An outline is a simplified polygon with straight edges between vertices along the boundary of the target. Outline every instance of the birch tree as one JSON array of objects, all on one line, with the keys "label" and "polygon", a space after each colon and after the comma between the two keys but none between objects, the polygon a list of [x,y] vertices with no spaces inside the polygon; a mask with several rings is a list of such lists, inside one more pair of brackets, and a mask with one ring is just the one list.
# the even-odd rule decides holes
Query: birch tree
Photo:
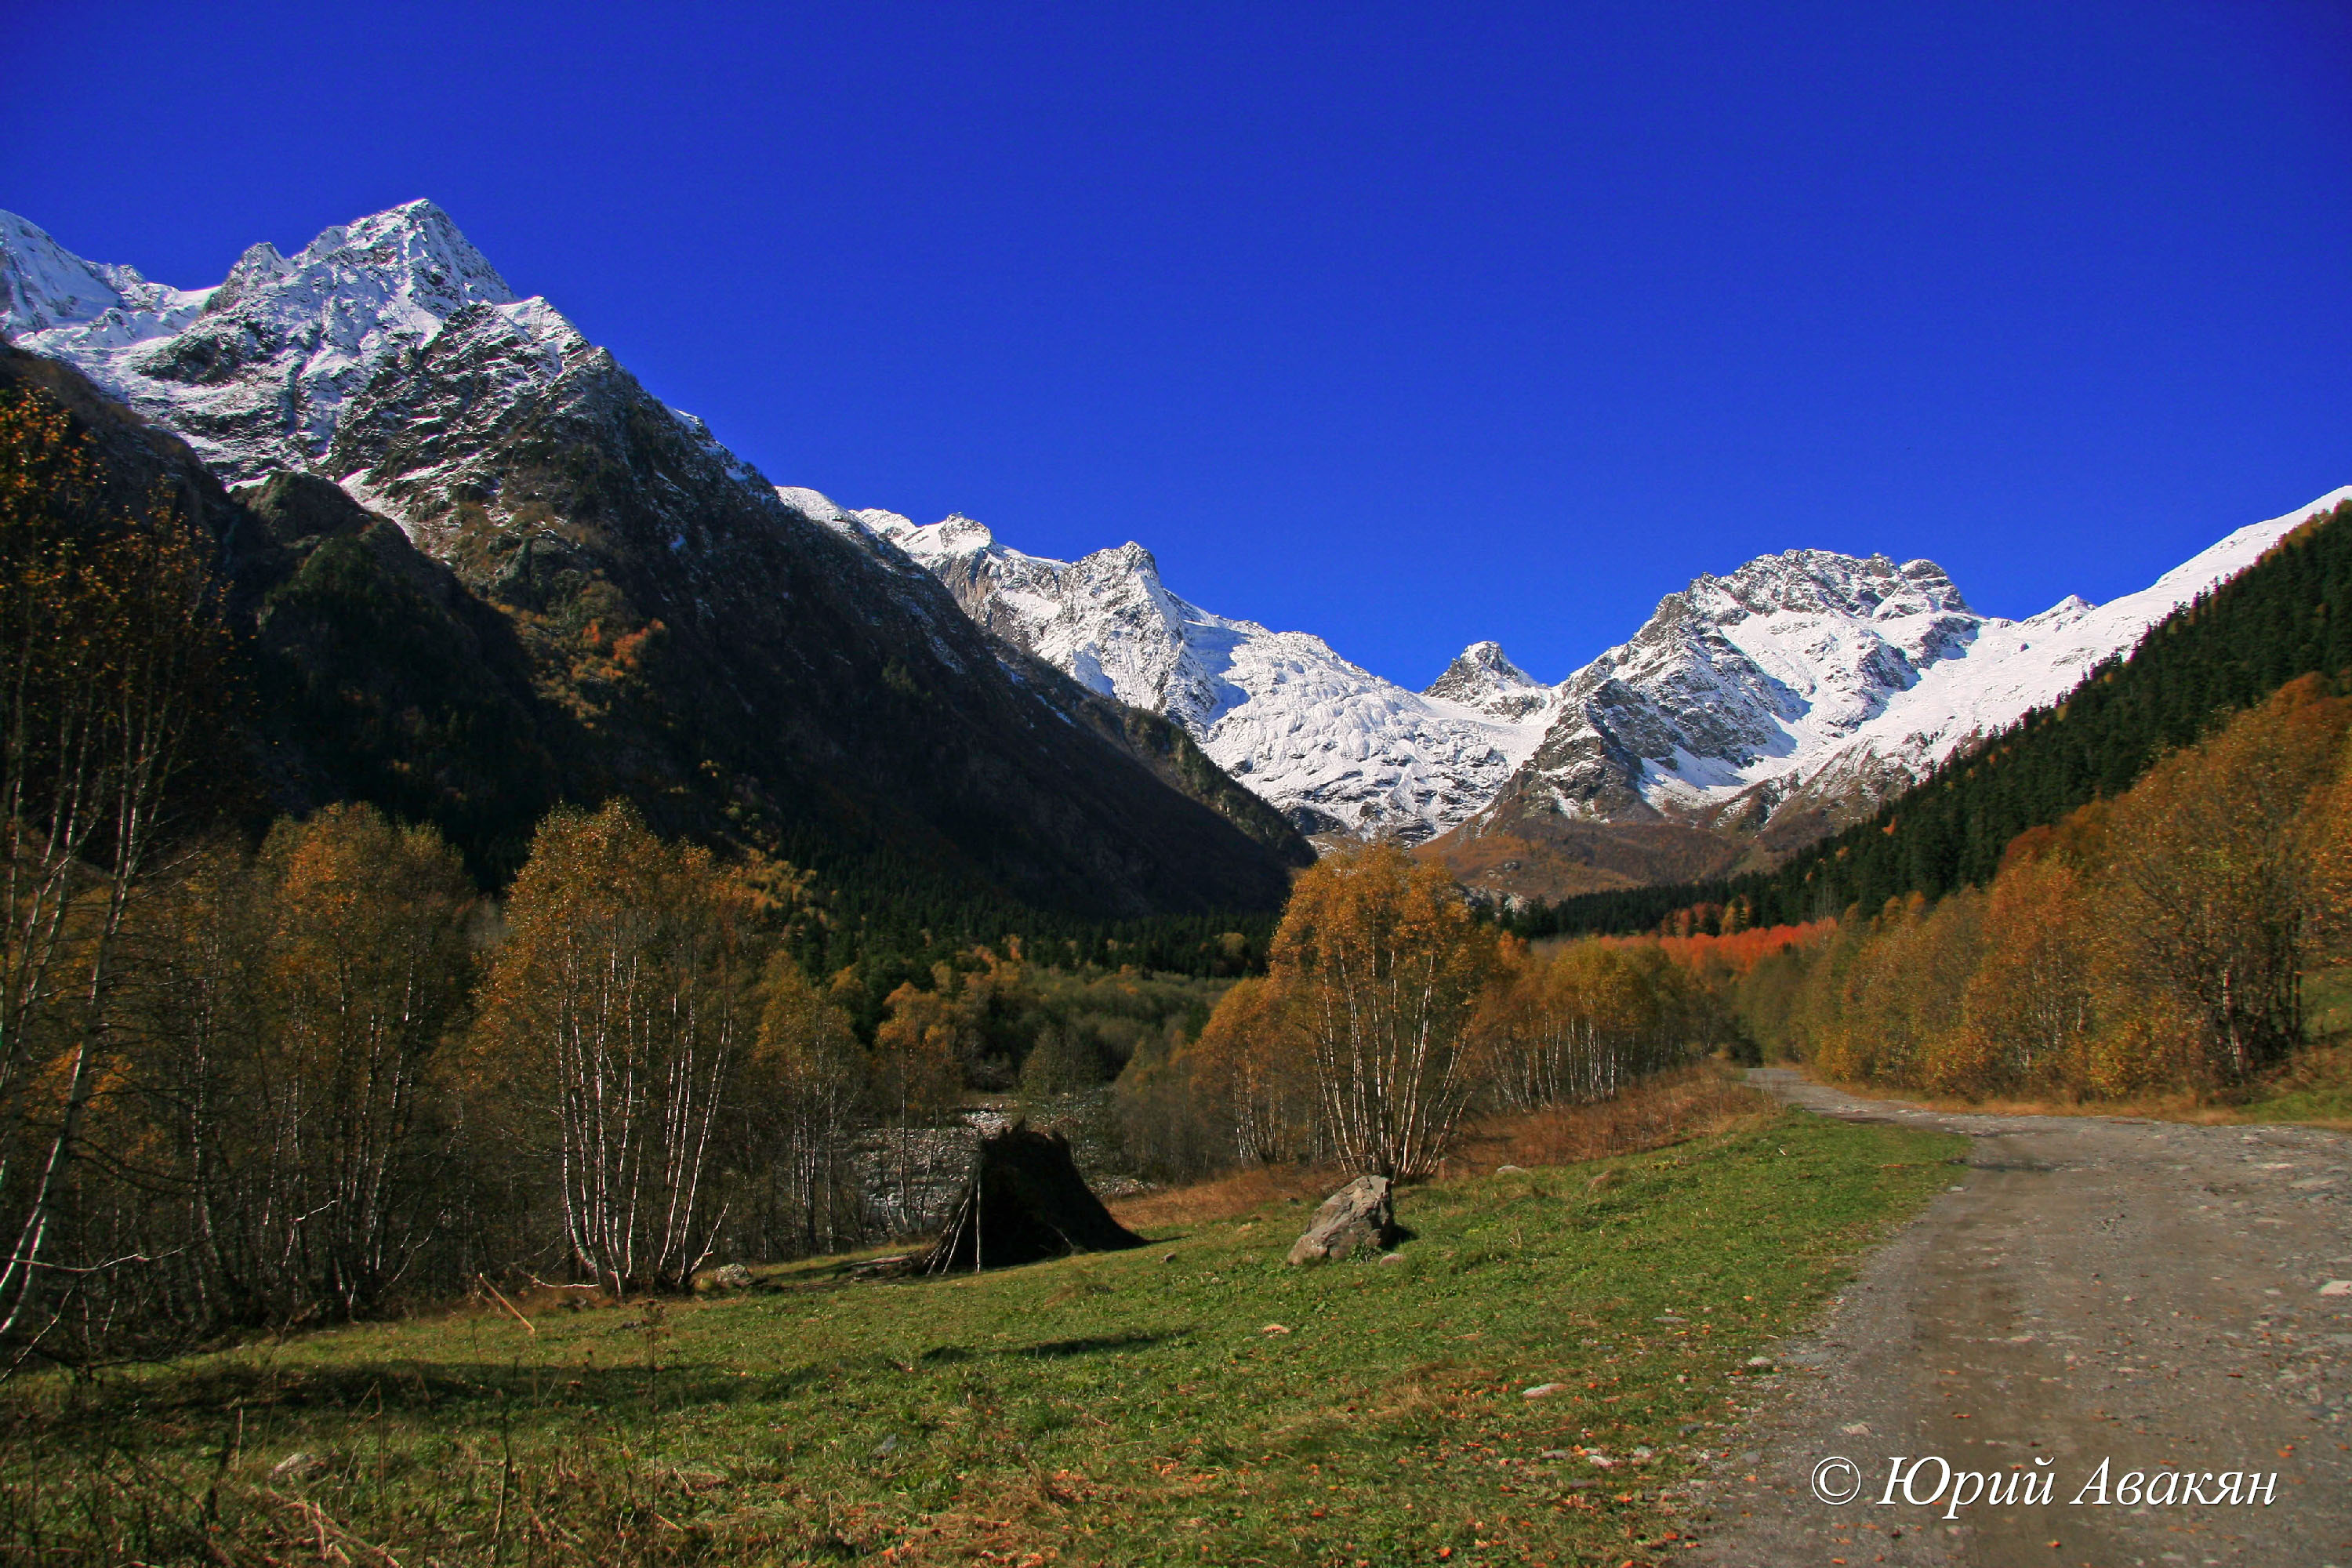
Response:
[{"label": "birch tree", "polygon": [[1272,946],[1271,983],[1311,1062],[1325,1127],[1339,1156],[1352,1168],[1393,1178],[1430,1173],[1443,1154],[1476,1086],[1467,1033],[1495,960],[1495,936],[1474,921],[1441,867],[1415,862],[1395,845],[1381,844],[1323,860],[1300,876]]},{"label": "birch tree", "polygon": [[464,935],[473,893],[457,857],[430,826],[398,827],[367,805],[329,806],[304,823],[281,822],[263,851],[263,879],[271,895],[267,978],[270,1015],[250,1079],[261,1141],[249,1155],[261,1168],[251,1194],[254,1225],[281,1295],[333,1316],[353,1316],[377,1304],[399,1279],[430,1227],[435,1190],[426,1123],[436,1053],[462,1011],[470,973]]},{"label": "birch tree", "polygon": [[341,805],[275,826],[258,857],[219,843],[181,858],[124,931],[124,984],[111,1026],[120,1059],[87,1132],[119,1236],[112,1251],[172,1260],[115,1292],[135,1301],[148,1336],[213,1331],[226,1326],[362,1316],[383,1306],[414,1271],[453,1197],[446,1047],[462,1021],[474,968],[467,941],[476,896],[457,857],[429,826],[399,827],[365,805]]},{"label": "birch tree", "polygon": [[875,1093],[874,1068],[844,1012],[817,992],[787,953],[772,957],[765,978],[754,1061],[759,1104],[747,1108],[748,1142],[764,1169],[758,1173],[782,1200],[779,1207],[795,1249],[803,1253],[829,1250],[857,1230],[860,1219],[854,1194],[845,1192],[845,1161]]},{"label": "birch tree", "polygon": [[1610,1098],[1633,1079],[1663,1064],[1660,1037],[1663,1023],[1655,977],[1644,976],[1618,947],[1593,939],[1570,944],[1549,956],[1506,950],[1476,1029],[1486,1053],[1486,1075],[1498,1101],[1519,1110],[1557,1103],[1592,1102]]},{"label": "birch tree", "polygon": [[208,565],[182,521],[159,499],[142,518],[109,513],[100,503],[96,465],[63,415],[30,394],[0,404],[0,1228],[8,1249],[0,1261],[0,1342],[33,1342],[75,1269],[104,1266],[101,1259],[66,1264],[68,1197],[92,1099],[110,1051],[109,1016],[119,937],[158,849],[172,787],[187,764],[216,689],[226,640]]},{"label": "birch tree", "polygon": [[1323,1152],[1320,1123],[1321,1085],[1311,1047],[1290,1025],[1283,991],[1271,980],[1245,979],[1236,982],[1223,997],[1184,1059],[1219,1128],[1230,1140],[1230,1156],[1251,1163],[1311,1159]]},{"label": "birch tree", "polygon": [[709,1256],[724,1218],[712,1159],[732,1079],[757,1024],[750,1005],[758,967],[747,948],[745,894],[716,871],[707,850],[663,845],[625,804],[614,802],[594,815],[561,807],[543,822],[509,900],[507,935],[492,968],[478,1039],[481,1073],[521,1115],[514,1124],[547,1163],[567,1252],[581,1274],[614,1289],[682,1289]]}]

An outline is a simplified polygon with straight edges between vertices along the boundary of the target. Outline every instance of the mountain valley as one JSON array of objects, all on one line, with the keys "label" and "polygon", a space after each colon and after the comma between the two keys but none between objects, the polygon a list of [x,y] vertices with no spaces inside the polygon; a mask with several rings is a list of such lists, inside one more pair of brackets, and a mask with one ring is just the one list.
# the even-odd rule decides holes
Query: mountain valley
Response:
[{"label": "mountain valley", "polygon": [[1936,563],[1791,549],[1668,595],[1635,636],[1552,687],[1528,677],[1491,640],[1472,645],[1424,692],[1413,693],[1349,661],[1321,639],[1203,611],[1166,588],[1150,552],[1134,542],[1066,563],[1005,546],[985,524],[960,516],[923,527],[887,510],[847,511],[811,489],[782,490],[786,501],[885,556],[897,555],[932,573],[977,624],[1094,689],[1173,718],[1229,773],[1314,836],[1394,836],[1441,857],[1464,884],[1502,900],[1541,899],[1652,883],[1701,880],[1764,867],[1861,817],[1977,741],[2060,699],[2104,661],[2126,653],[2164,617],[2244,570],[2306,517],[2352,495],[2348,486],[2281,517],[2242,527],[2144,590],[2095,607],[2075,595],[2021,621],[1979,614]]},{"label": "mountain valley", "polygon": [[1716,876],[1766,866],[1859,818],[1976,741],[2046,705],[2352,488],[2232,533],[2143,591],[2095,607],[2074,596],[2022,621],[1981,615],[1934,563],[1790,549],[1669,595],[1632,637],[1549,686],[1482,640],[1419,692],[1371,673],[1318,637],[1202,609],[1169,588],[1150,549],[1133,541],[1068,563],[1023,552],[962,515],[928,525],[767,480],[695,418],[661,405],[543,299],[520,297],[439,208],[421,201],[328,229],[293,257],[255,245],[215,289],[179,289],[74,256],[26,219],[0,214],[0,291],[11,381],[46,385],[151,471],[217,479],[200,508],[216,538],[236,535],[274,716],[263,783],[287,805],[358,790],[445,825],[487,876],[517,863],[531,821],[556,798],[625,793],[667,828],[805,857],[814,844],[898,858],[991,895],[1104,913],[1272,907],[1307,844],[1392,836],[1442,858],[1465,886],[1507,901]]}]

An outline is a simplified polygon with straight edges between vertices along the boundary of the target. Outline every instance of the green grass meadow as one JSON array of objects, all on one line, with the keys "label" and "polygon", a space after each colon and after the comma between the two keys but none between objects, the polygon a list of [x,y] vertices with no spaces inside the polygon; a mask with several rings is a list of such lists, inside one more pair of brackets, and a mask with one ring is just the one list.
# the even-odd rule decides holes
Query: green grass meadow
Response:
[{"label": "green grass meadow", "polygon": [[2311,1043],[2294,1060],[2266,1077],[2239,1107],[2236,1121],[2306,1122],[2352,1129],[2352,964],[2337,964],[2309,970],[2303,981],[2303,999]]},{"label": "green grass meadow", "polygon": [[1633,1158],[1418,1185],[1401,1193],[1402,1260],[1293,1269],[1282,1261],[1307,1211],[1280,1199],[1243,1216],[1153,1232],[1150,1247],[948,1280],[856,1279],[835,1259],[766,1271],[751,1290],[646,1305],[499,1307],[326,1331],[85,1379],[23,1375],[0,1393],[0,1560],[26,1563],[1646,1563],[1672,1560],[1685,1535],[1668,1494],[1747,1404],[1744,1362],[1810,1320],[1870,1241],[1948,1182],[1958,1138],[1767,1111],[1738,1130]]}]

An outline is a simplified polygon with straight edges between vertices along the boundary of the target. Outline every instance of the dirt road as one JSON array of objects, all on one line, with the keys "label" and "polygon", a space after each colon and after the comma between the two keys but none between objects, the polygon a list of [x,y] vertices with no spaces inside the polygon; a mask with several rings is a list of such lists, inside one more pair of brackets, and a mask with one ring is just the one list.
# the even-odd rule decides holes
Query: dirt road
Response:
[{"label": "dirt road", "polygon": [[[1752,1429],[1730,1439],[1713,1479],[1696,1489],[1703,1546],[1677,1560],[1758,1568],[1821,1564],[2124,1565],[2243,1564],[2250,1568],[2352,1568],[2352,1138],[2306,1128],[2189,1126],[2117,1119],[1959,1115],[1859,1100],[1779,1069],[1759,1069],[1757,1086],[1825,1115],[1942,1128],[1973,1140],[1967,1169],[1842,1295],[1818,1337],[1781,1347]],[[1927,1457],[1979,1478],[2048,1476],[2049,1503],[1951,1506],[1956,1488]],[[1835,1455],[1853,1463],[1822,1474],[1832,1493],[1859,1482],[1860,1495],[1835,1507],[1814,1496],[1814,1468]],[[2212,1500],[2252,1487],[2246,1472],[2276,1477],[2271,1502]],[[2108,1460],[2105,1507],[2089,1489]],[[1884,1504],[1895,1457],[1906,1471]]]}]

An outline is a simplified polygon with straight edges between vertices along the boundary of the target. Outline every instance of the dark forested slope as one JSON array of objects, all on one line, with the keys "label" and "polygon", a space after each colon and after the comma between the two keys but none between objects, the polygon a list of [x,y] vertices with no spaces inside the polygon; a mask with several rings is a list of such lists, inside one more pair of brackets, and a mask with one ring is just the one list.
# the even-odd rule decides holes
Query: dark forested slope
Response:
[{"label": "dark forested slope", "polygon": [[[919,888],[928,904],[1021,907],[1095,918],[1274,909],[1307,849],[1277,816],[1234,785],[1166,722],[1109,702],[991,642],[921,574],[901,579],[776,500],[599,351],[505,412],[493,429],[465,426],[469,378],[496,374],[456,329],[381,373],[335,444],[336,472],[367,469],[395,505],[425,509],[433,522],[404,530],[317,477],[286,474],[230,495],[175,438],[108,401],[70,369],[0,345],[0,386],[38,387],[97,440],[123,505],[142,500],[159,481],[220,546],[247,662],[251,786],[266,810],[356,797],[441,827],[488,880],[512,871],[540,816],[553,803],[627,795],[664,831],[793,858],[838,882]],[[401,479],[432,473],[431,494]]]}]

